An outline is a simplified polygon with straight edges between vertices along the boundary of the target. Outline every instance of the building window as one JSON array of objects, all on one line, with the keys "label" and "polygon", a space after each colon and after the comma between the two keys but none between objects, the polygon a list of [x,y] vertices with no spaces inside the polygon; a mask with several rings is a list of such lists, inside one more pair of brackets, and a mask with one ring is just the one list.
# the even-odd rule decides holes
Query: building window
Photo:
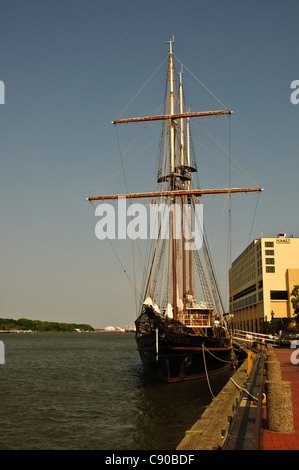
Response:
[{"label": "building window", "polygon": [[263,291],[260,291],[258,294],[258,299],[259,301],[263,301]]},{"label": "building window", "polygon": [[274,265],[275,263],[275,262],[274,258],[266,258],[265,261],[267,265]]},{"label": "building window", "polygon": [[274,242],[265,242],[265,247],[274,247]]},{"label": "building window", "polygon": [[270,256],[268,255],[272,256],[270,255],[274,256],[274,250],[265,250],[265,255],[266,255]]},{"label": "building window", "polygon": [[273,291],[271,289],[270,293],[270,296],[271,300],[288,300],[288,291]]},{"label": "building window", "polygon": [[253,284],[253,285],[244,290],[233,296],[233,301],[234,301],[256,290],[256,284]]},{"label": "building window", "polygon": [[273,266],[266,266],[266,272],[269,273],[275,273],[275,267]]}]

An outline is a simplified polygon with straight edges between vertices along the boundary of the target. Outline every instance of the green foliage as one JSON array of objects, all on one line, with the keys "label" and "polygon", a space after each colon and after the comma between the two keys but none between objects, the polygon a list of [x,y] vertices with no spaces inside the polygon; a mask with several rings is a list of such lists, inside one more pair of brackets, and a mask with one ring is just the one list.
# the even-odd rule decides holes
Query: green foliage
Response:
[{"label": "green foliage", "polygon": [[30,320],[25,318],[21,318],[17,320],[9,319],[0,319],[0,330],[29,330],[37,332],[75,332],[77,329],[81,331],[95,331],[90,325],[84,324],[65,323],[53,322],[34,320]]},{"label": "green foliage", "polygon": [[295,315],[297,320],[299,320],[299,285],[295,285],[291,293],[292,299],[291,297],[291,302],[293,306],[294,310],[294,315]]}]

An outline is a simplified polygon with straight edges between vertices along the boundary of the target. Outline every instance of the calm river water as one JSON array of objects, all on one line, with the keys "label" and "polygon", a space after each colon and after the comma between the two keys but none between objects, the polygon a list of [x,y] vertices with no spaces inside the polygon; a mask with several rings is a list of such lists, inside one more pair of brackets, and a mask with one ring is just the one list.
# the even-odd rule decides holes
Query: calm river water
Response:
[{"label": "calm river water", "polygon": [[[0,334],[0,339],[5,345],[5,364],[0,364],[0,449],[41,450],[174,450],[186,432],[200,416],[212,398],[206,380],[172,384],[150,383],[144,376],[135,342],[134,334],[102,333],[90,333],[74,334],[54,333],[52,334]],[[212,390],[215,395],[228,380],[227,374],[217,384],[211,381]]]}]

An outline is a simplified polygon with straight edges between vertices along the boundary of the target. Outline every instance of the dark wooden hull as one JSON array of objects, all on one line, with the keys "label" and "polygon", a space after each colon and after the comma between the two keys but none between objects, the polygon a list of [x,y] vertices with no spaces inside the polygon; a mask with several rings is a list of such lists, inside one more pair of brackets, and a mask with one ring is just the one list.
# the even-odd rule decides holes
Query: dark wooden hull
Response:
[{"label": "dark wooden hull", "polygon": [[157,314],[149,307],[145,307],[142,313],[136,322],[136,340],[138,349],[145,373],[153,378],[167,382],[174,382],[201,378],[207,375],[210,377],[216,373],[232,366],[234,360],[232,343],[229,337],[225,336],[221,336],[221,330],[214,331],[215,336],[209,336],[194,334],[190,333],[190,329],[176,321],[164,318]]}]

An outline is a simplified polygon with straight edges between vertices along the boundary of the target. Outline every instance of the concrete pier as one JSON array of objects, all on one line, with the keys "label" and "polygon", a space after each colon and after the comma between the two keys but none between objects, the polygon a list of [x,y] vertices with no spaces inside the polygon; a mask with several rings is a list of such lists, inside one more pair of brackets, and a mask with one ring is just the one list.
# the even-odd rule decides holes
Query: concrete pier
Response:
[{"label": "concrete pier", "polygon": [[186,433],[184,438],[178,446],[176,450],[299,450],[299,349],[283,348],[259,345],[252,355],[252,351],[248,350],[249,356],[240,367],[194,425]]},{"label": "concrete pier", "polygon": [[184,438],[176,449],[179,450],[200,450],[233,449],[251,449],[258,447],[260,424],[260,417],[258,417],[258,425],[256,422],[258,403],[261,397],[260,390],[262,386],[262,372],[264,368],[264,359],[263,352],[260,351],[252,356],[252,352],[248,350],[249,356],[243,363],[218,395],[212,401],[198,421],[186,433]]}]

